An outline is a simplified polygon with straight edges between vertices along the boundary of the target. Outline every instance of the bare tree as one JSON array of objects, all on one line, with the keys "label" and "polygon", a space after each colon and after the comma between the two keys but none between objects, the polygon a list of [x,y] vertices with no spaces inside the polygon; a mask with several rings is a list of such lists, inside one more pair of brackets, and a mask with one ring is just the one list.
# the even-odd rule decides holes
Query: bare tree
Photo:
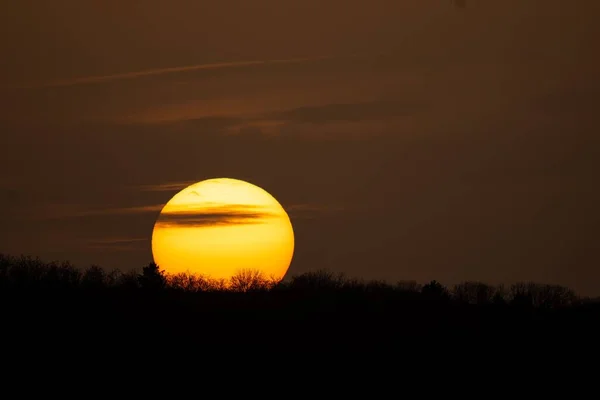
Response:
[{"label": "bare tree", "polygon": [[472,304],[483,304],[491,302],[491,301],[497,290],[494,286],[480,282],[472,281],[467,281],[459,284],[455,285],[452,291],[454,297],[460,301]]},{"label": "bare tree", "polygon": [[82,285],[87,288],[99,289],[105,287],[107,281],[106,277],[106,273],[103,268],[96,265],[92,265],[84,271],[82,278]]},{"label": "bare tree", "polygon": [[422,288],[422,286],[415,281],[397,281],[396,286],[397,290],[405,292],[420,292]]},{"label": "bare tree", "polygon": [[449,298],[450,296],[447,288],[440,283],[435,280],[433,280],[422,287],[421,293],[428,298],[438,300],[444,300]]},{"label": "bare tree", "polygon": [[269,279],[265,278],[263,273],[258,270],[247,269],[243,269],[238,271],[235,275],[231,277],[230,282],[230,289],[234,291],[240,292],[244,292],[260,290],[265,290],[270,288],[271,281]]},{"label": "bare tree", "polygon": [[542,308],[553,308],[565,306],[572,304],[577,300],[577,297],[571,289],[557,285],[537,284],[533,282],[522,282],[511,285],[510,292],[511,303],[515,305]]},{"label": "bare tree", "polygon": [[313,290],[329,290],[342,288],[344,284],[344,275],[341,273],[336,274],[330,271],[323,269],[315,271],[309,272],[293,277],[289,287],[294,289]]}]

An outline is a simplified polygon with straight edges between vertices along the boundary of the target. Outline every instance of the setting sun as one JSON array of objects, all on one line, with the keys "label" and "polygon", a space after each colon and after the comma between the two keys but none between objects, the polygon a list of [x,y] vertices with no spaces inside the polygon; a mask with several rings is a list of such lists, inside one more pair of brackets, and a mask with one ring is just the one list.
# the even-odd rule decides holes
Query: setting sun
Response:
[{"label": "setting sun", "polygon": [[219,178],[202,181],[189,186],[178,193],[164,206],[154,226],[152,237],[152,249],[154,260],[162,269],[171,274],[185,272],[202,275],[216,279],[228,279],[242,270],[256,270],[261,272],[267,277],[282,279],[289,268],[294,252],[294,233],[289,217],[279,202],[262,188],[240,180],[225,178]]}]

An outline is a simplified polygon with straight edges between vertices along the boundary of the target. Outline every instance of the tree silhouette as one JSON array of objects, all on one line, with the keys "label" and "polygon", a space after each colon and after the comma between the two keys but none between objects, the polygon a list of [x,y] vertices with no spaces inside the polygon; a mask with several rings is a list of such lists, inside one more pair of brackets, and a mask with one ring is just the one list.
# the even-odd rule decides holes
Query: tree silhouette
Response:
[{"label": "tree silhouette", "polygon": [[499,285],[496,289],[496,290],[492,297],[491,302],[496,305],[504,305],[507,303],[506,300],[506,293],[505,289],[503,285]]},{"label": "tree silhouette", "polygon": [[344,284],[343,274],[336,274],[330,271],[323,269],[320,270],[307,272],[301,275],[294,276],[290,284],[290,288],[304,290],[333,290],[342,288]]},{"label": "tree silhouette", "polygon": [[498,290],[493,286],[480,282],[467,281],[456,285],[453,290],[453,294],[456,299],[460,301],[472,304],[485,304],[491,302]]},{"label": "tree silhouette", "polygon": [[170,275],[166,275],[166,283],[169,288],[177,291],[188,292],[197,292],[215,290],[220,286],[214,280],[201,275],[197,275],[189,273],[182,273],[184,272]]},{"label": "tree silhouette", "polygon": [[449,298],[449,293],[446,287],[441,284],[434,279],[427,284],[423,286],[421,292],[426,298],[436,300],[443,300]]},{"label": "tree silhouette", "polygon": [[94,265],[82,271],[66,262],[43,262],[37,258],[0,256],[0,295],[5,325],[25,329],[28,323],[35,324],[26,331],[38,331],[42,325],[50,323],[57,327],[80,329],[82,322],[96,324],[116,330],[125,326],[135,332],[146,332],[150,329],[159,330],[161,335],[170,335],[177,340],[187,337],[212,343],[240,330],[256,338],[271,338],[275,329],[282,329],[286,336],[300,334],[298,343],[307,342],[303,349],[328,349],[337,344],[320,342],[323,336],[306,333],[327,331],[339,341],[340,347],[357,345],[361,348],[384,345],[392,347],[394,338],[413,335],[422,336],[434,331],[436,335],[492,335],[496,333],[511,335],[545,334],[567,330],[587,332],[595,326],[600,315],[600,299],[580,299],[569,289],[560,286],[527,282],[514,284],[505,292],[504,288],[479,282],[464,282],[453,287],[452,291],[434,279],[423,286],[411,281],[402,281],[394,284],[347,277],[330,271],[319,270],[298,275],[287,281],[267,279],[257,270],[241,270],[231,280],[215,279],[189,273],[167,274],[152,262],[139,270],[108,272]]},{"label": "tree silhouette", "polygon": [[404,281],[399,281],[396,283],[396,287],[399,291],[410,292],[420,292],[422,288],[416,281],[406,281],[402,280]]},{"label": "tree silhouette", "polygon": [[510,289],[511,297],[511,304],[518,307],[525,308],[554,308],[567,306],[576,302],[576,295],[572,290],[558,285],[537,284],[532,282],[513,284]]},{"label": "tree silhouette", "polygon": [[155,291],[161,290],[165,288],[166,284],[166,279],[164,273],[164,271],[160,270],[158,265],[154,263],[150,263],[145,267],[143,267],[142,274],[138,276],[138,281],[142,289],[146,290]]},{"label": "tree silhouette", "polygon": [[84,287],[92,289],[99,289],[105,287],[106,283],[106,274],[104,270],[100,267],[96,265],[92,265],[84,272],[82,278],[81,282]]},{"label": "tree silhouette", "polygon": [[258,270],[244,269],[237,272],[230,280],[230,289],[234,291],[240,292],[244,292],[270,289],[272,282],[264,277],[264,274]]}]

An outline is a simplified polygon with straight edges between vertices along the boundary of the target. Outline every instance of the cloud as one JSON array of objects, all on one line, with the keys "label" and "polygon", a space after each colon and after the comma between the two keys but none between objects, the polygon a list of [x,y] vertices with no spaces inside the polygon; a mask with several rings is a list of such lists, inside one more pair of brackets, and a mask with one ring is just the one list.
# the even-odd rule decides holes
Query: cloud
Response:
[{"label": "cloud", "polygon": [[[271,209],[258,205],[236,204],[227,204],[212,202],[204,202],[200,204],[192,204],[184,210],[167,212],[163,211],[165,204],[155,204],[131,207],[96,209],[77,209],[73,206],[53,207],[43,212],[46,218],[55,219],[118,215],[158,214],[162,211],[158,223],[165,225],[182,225],[195,226],[260,223],[262,219],[280,216]],[[312,204],[294,204],[284,206],[285,211],[293,218],[309,218],[314,215],[346,210],[345,208]],[[153,191],[162,191],[177,190],[188,186],[188,182],[170,182],[170,183],[140,186],[140,190]],[[103,244],[128,241],[137,240],[125,238],[126,239],[107,239]],[[191,191],[190,194],[199,195],[197,191]],[[102,241],[93,241],[99,245]]]},{"label": "cloud", "polygon": [[98,76],[92,76],[62,80],[46,83],[41,87],[59,87],[108,82],[117,80],[132,79],[150,76],[204,70],[210,70],[239,67],[257,66],[275,64],[291,64],[323,60],[335,58],[331,56],[319,56],[321,57],[278,59],[228,62],[201,64],[186,66],[152,69],[124,73]]},{"label": "cloud", "polygon": [[380,100],[376,101],[336,104],[332,104],[316,106],[306,106],[269,114],[265,119],[276,120],[282,120],[290,123],[306,123],[321,124],[333,122],[356,122],[386,119],[392,117],[398,117],[412,114],[422,109],[424,106],[415,102],[405,101]]},{"label": "cloud", "polygon": [[95,209],[77,209],[72,206],[66,206],[54,207],[50,210],[46,210],[44,214],[49,216],[50,219],[73,218],[95,216],[124,215],[155,213],[160,212],[164,206],[164,204],[153,204],[155,205],[150,205],[130,207]]},{"label": "cloud", "polygon": [[169,182],[160,184],[148,185],[141,185],[135,188],[141,191],[157,192],[170,191],[178,191],[187,187],[193,184],[197,183],[197,181],[180,181],[176,182]]},{"label": "cloud", "polygon": [[226,116],[216,115],[198,116],[198,110],[187,110],[186,106],[181,108],[165,109],[154,110],[137,115],[129,115],[119,121],[126,125],[172,125],[184,127],[191,122],[196,130],[218,132],[237,125],[253,117]]},{"label": "cloud", "polygon": [[286,206],[285,209],[289,212],[317,212],[330,210],[330,207],[316,205],[303,203],[304,204],[294,204]]},{"label": "cloud", "polygon": [[112,238],[105,238],[93,240],[92,240],[87,243],[94,244],[106,245],[117,244],[131,244],[140,242],[144,242],[148,241],[148,238],[126,238],[118,237],[114,238],[110,237]]},{"label": "cloud", "polygon": [[[258,205],[238,204],[227,204],[211,202],[204,202],[200,204],[193,204],[185,209],[168,212],[163,211],[165,204],[158,204],[130,207],[81,210],[75,210],[73,206],[56,208],[45,211],[43,219],[55,219],[112,216],[117,215],[126,216],[152,214],[158,216],[157,225],[164,227],[198,227],[255,224],[263,223],[272,218],[280,218],[281,214],[270,208]],[[299,204],[284,205],[284,209],[291,219],[295,220],[304,219],[311,219],[347,210],[346,207],[303,203]],[[96,248],[130,247],[136,243],[147,239],[135,238],[108,238],[86,242],[90,246]],[[143,186],[144,190],[165,191],[183,186],[184,182],[173,182],[169,183]],[[195,191],[189,192],[198,195]]]},{"label": "cloud", "polygon": [[193,111],[187,110],[184,114],[173,111],[161,116],[160,112],[144,117],[134,122],[145,124],[151,123],[155,124],[168,123],[174,127],[185,127],[204,134],[209,134],[252,136],[258,135],[265,136],[291,135],[299,129],[312,132],[316,126],[334,130],[347,131],[349,127],[360,126],[357,124],[375,124],[384,122],[387,127],[392,121],[404,117],[412,116],[428,108],[424,102],[412,100],[379,100],[349,103],[334,103],[322,105],[310,105],[293,108],[242,115],[193,117]]},{"label": "cloud", "polygon": [[161,214],[156,225],[163,227],[208,227],[234,225],[255,224],[264,223],[267,219],[280,217],[279,214],[268,211],[264,207],[249,205],[224,205],[208,208],[195,210],[171,212]]},{"label": "cloud", "polygon": [[124,214],[152,213],[162,210],[165,204],[155,204],[153,205],[139,206],[131,207],[115,208],[98,210],[82,211],[78,215],[84,216],[91,215]]},{"label": "cloud", "polygon": [[292,220],[307,219],[314,219],[326,215],[330,215],[337,212],[343,212],[349,210],[345,207],[340,206],[324,205],[303,203],[301,204],[293,204],[285,206],[284,207],[286,211]]}]

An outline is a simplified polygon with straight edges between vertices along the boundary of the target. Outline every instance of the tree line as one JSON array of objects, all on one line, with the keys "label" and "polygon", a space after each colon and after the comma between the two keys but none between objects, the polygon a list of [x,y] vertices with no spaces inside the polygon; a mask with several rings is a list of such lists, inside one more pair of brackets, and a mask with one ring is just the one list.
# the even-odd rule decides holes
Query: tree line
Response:
[{"label": "tree line", "polygon": [[100,291],[105,290],[152,293],[192,294],[197,293],[281,293],[332,294],[362,296],[372,299],[398,296],[418,300],[480,305],[510,305],[535,308],[560,308],[584,303],[590,299],[580,297],[572,290],[564,286],[525,282],[508,285],[493,285],[481,282],[467,281],[448,287],[434,280],[425,284],[420,284],[414,281],[401,281],[394,283],[374,280],[368,281],[349,277],[326,270],[311,271],[280,281],[254,270],[241,270],[229,280],[215,279],[201,275],[188,273],[170,274],[160,269],[158,265],[150,263],[141,269],[124,272],[116,269],[108,271],[96,265],[81,270],[68,262],[44,262],[38,258],[0,254],[0,291]]}]

